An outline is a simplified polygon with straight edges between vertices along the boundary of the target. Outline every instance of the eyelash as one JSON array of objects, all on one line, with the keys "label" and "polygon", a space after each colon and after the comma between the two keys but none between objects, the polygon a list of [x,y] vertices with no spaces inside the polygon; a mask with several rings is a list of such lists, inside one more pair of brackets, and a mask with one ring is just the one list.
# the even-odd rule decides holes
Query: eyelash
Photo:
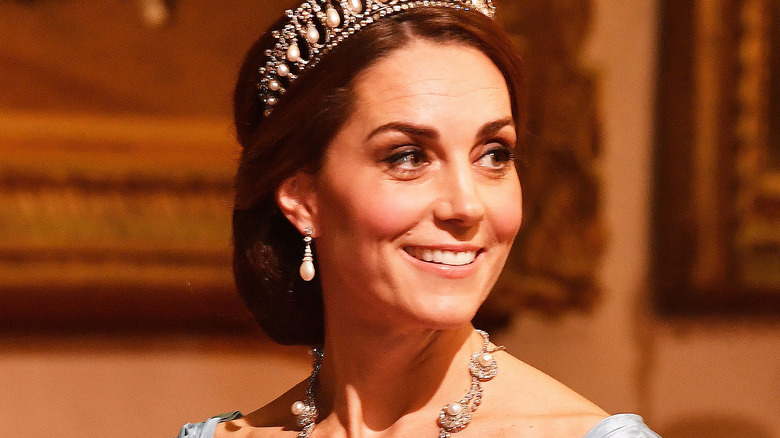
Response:
[{"label": "eyelash", "polygon": [[[406,148],[401,148],[395,151],[381,162],[384,163],[393,171],[398,173],[401,177],[406,177],[410,178],[415,176],[418,171],[427,164],[428,159],[423,150],[417,147],[408,147]],[[408,163],[412,163],[415,168],[404,168],[403,166]]]},{"label": "eyelash", "polygon": [[502,172],[506,171],[509,166],[506,164],[513,163],[515,159],[515,155],[512,149],[508,146],[500,142],[496,142],[500,146],[493,147],[486,152],[480,159],[492,155],[494,159],[499,166],[495,168],[491,167],[490,170],[500,171]]}]

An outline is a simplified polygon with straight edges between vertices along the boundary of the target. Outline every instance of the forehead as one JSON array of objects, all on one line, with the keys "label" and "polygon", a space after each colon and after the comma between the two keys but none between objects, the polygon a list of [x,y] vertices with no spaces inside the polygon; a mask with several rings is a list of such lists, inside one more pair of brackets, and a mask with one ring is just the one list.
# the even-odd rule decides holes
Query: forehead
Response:
[{"label": "forehead", "polygon": [[353,85],[356,98],[354,114],[371,119],[412,119],[418,123],[433,118],[453,117],[462,118],[504,118],[511,115],[510,98],[504,77],[492,61],[481,51],[463,44],[444,44],[423,40],[417,40],[391,53],[357,76]]}]

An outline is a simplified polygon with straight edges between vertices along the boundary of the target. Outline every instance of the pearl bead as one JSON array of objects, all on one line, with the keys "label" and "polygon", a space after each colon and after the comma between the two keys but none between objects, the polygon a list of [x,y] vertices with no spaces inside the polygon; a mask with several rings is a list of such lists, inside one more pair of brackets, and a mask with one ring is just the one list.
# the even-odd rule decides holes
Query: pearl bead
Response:
[{"label": "pearl bead", "polygon": [[319,32],[313,23],[309,23],[306,34],[306,38],[310,43],[314,44],[318,42],[320,38],[320,36]]},{"label": "pearl bead", "polygon": [[314,278],[315,274],[315,269],[312,261],[305,260],[301,265],[299,271],[301,278],[305,281],[310,281]]},{"label": "pearl bead", "polygon": [[341,19],[336,9],[332,7],[328,7],[326,11],[326,24],[331,28],[337,28],[341,23]]},{"label": "pearl bead", "polygon": [[301,58],[300,59],[301,54],[300,50],[297,44],[293,44],[288,47],[287,54],[286,56],[289,61],[294,62],[298,62]]},{"label": "pearl bead", "polygon": [[271,96],[267,98],[267,104],[272,106],[277,104],[278,102],[278,98],[274,96]]},{"label": "pearl bead", "polygon": [[279,81],[275,80],[271,80],[268,84],[268,88],[273,91],[278,91],[281,87],[281,85]]},{"label": "pearl bead", "polygon": [[492,354],[488,353],[484,353],[478,356],[478,363],[484,367],[487,367],[491,365],[493,361],[493,357]]},{"label": "pearl bead", "polygon": [[446,413],[451,416],[455,416],[459,415],[462,411],[463,410],[463,406],[459,403],[452,403],[448,405],[447,405],[445,409]]},{"label": "pearl bead", "polygon": [[359,13],[362,12],[363,7],[362,0],[348,0],[348,5],[349,9],[355,13]]},{"label": "pearl bead", "polygon": [[291,406],[291,413],[296,416],[300,415],[306,411],[307,407],[302,401],[295,401]]},{"label": "pearl bead", "polygon": [[287,76],[290,72],[290,67],[285,64],[280,64],[277,68],[277,73],[278,75],[283,77]]}]

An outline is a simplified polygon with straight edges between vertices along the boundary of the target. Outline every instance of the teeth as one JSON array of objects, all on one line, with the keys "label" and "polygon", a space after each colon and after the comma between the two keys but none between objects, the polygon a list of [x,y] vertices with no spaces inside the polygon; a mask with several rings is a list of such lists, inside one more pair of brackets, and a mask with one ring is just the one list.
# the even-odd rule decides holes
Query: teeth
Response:
[{"label": "teeth", "polygon": [[447,265],[456,266],[468,265],[474,261],[477,255],[477,251],[463,251],[457,252],[453,251],[424,249],[425,248],[405,247],[406,252],[416,258],[424,261]]}]

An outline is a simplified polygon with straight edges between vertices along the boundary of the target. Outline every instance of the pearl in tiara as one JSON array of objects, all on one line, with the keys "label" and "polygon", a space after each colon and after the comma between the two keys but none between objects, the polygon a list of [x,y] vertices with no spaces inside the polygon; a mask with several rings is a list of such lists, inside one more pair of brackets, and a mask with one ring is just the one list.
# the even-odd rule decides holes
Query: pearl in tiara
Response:
[{"label": "pearl in tiara", "polygon": [[412,9],[422,7],[441,7],[464,10],[474,10],[492,18],[495,13],[495,6],[491,0],[306,0],[298,8],[285,11],[287,22],[278,30],[272,31],[272,36],[276,41],[273,48],[266,50],[267,63],[259,68],[258,94],[265,107],[265,115],[269,114],[285,92],[287,87],[301,74],[318,63],[322,57],[349,37],[377,20]]}]

